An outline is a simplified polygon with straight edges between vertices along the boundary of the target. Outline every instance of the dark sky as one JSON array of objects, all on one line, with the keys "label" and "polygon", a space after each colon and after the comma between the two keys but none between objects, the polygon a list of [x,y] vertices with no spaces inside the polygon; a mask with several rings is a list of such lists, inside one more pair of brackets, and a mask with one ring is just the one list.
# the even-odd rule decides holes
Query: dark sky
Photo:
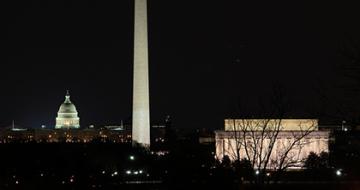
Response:
[{"label": "dark sky", "polygon": [[[214,1],[192,0],[149,0],[150,79],[151,115],[153,121],[162,120],[167,114],[172,116],[176,128],[221,128],[224,117],[232,115],[239,101],[244,102],[250,107],[257,104],[257,99],[271,96],[270,92],[274,84],[283,86],[292,105],[291,117],[308,117],[322,106],[318,98],[319,88],[327,88],[326,94],[338,93],[337,89],[332,87],[339,77],[338,66],[343,61],[339,56],[339,48],[343,42],[359,39],[359,23],[360,13],[355,5],[345,3],[293,1],[246,1],[240,0]],[[133,17],[133,0],[107,1],[84,0],[28,1],[12,1],[7,7],[7,40],[6,46],[7,62],[2,64],[0,79],[2,106],[0,114],[0,125],[5,126],[10,124],[13,119],[20,125],[28,127],[39,127],[42,123],[53,127],[58,109],[64,98],[66,88],[71,91],[72,99],[79,112],[83,127],[91,124],[100,125],[119,124],[121,119],[131,118],[132,89]]]}]

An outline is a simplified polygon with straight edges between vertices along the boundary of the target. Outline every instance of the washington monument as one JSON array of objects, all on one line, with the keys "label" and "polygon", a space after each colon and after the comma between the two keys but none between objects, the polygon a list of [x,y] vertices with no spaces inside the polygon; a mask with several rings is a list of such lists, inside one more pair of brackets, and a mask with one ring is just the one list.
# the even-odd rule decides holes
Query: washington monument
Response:
[{"label": "washington monument", "polygon": [[133,145],[138,144],[145,147],[150,147],[150,128],[149,93],[148,58],[148,43],[147,10],[147,0],[135,0],[134,31],[134,61],[133,96],[132,135],[132,139]]}]

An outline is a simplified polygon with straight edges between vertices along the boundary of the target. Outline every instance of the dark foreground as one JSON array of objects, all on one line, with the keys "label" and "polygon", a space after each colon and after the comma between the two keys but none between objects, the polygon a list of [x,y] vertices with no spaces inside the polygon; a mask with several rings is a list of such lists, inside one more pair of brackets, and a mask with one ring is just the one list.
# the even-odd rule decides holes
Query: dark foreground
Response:
[{"label": "dark foreground", "polygon": [[64,189],[68,190],[77,189],[147,189],[151,190],[184,189],[225,189],[229,190],[236,189],[282,189],[293,190],[324,189],[328,190],[337,189],[351,190],[360,188],[360,183],[354,178],[337,177],[333,175],[302,173],[290,174],[281,183],[262,186],[252,185],[245,180],[240,183],[239,177],[229,169],[217,168],[212,151],[212,147],[190,144],[183,144],[175,147],[173,153],[166,155],[156,155],[156,151],[151,151],[133,148],[129,145],[125,144],[99,143],[77,144],[39,144],[35,143],[21,144],[0,144],[0,190],[12,189],[21,190],[36,189],[57,190]]}]

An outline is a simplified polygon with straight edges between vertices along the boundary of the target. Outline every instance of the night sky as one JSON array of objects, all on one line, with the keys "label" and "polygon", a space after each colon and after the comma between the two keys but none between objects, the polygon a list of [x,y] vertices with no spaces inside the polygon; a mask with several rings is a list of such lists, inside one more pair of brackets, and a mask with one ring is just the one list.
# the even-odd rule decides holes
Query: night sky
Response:
[{"label": "night sky", "polygon": [[[323,3],[296,1],[246,1],[238,0],[216,1],[188,0],[149,0],[149,24],[151,117],[153,122],[160,122],[169,114],[173,119],[174,127],[181,129],[204,128],[222,128],[224,118],[235,114],[238,102],[244,102],[250,110],[255,108],[259,99],[270,97],[273,85],[282,85],[293,108],[288,117],[312,117],[326,105],[330,111],[342,98],[342,90],[337,87],[343,80],[342,65],[350,61],[341,56],[341,46],[359,40],[360,29],[359,24],[360,13],[357,6],[351,4],[327,2]],[[54,127],[56,114],[60,105],[63,101],[66,90],[70,90],[72,100],[79,110],[81,126],[119,124],[122,119],[130,121],[132,106],[133,14],[133,0],[108,1],[82,0],[52,1],[12,1],[6,6],[7,38],[5,45],[7,61],[1,64],[1,73],[0,78],[2,106],[0,113],[0,126],[10,125],[13,118],[18,125],[26,127],[38,127],[43,124]],[[324,102],[318,97],[327,94],[331,103]]]}]

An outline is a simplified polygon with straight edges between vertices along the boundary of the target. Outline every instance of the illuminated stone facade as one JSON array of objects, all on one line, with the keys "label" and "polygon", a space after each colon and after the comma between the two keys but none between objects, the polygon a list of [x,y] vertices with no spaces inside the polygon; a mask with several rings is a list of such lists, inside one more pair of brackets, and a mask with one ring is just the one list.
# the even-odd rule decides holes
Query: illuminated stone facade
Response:
[{"label": "illuminated stone facade", "polygon": [[[262,145],[265,148],[254,150],[266,155],[269,150],[270,152],[270,161],[266,168],[270,169],[274,169],[278,166],[280,158],[284,155],[285,151],[298,139],[308,131],[308,134],[296,143],[300,146],[294,146],[289,152],[287,157],[288,161],[293,163],[291,168],[298,169],[303,166],[303,162],[311,152],[319,154],[322,152],[329,152],[329,131],[318,131],[318,120],[290,119],[279,120],[259,119],[227,119],[225,122],[225,131],[216,131],[215,135],[216,147],[216,158],[222,160],[225,155],[227,156],[233,161],[240,157],[240,159],[251,157],[255,154],[249,150],[254,149],[254,141],[260,140],[264,133],[261,126],[268,125],[268,129],[271,130],[279,129],[275,142],[272,149],[267,148],[270,144],[271,137],[269,136],[276,133],[268,133],[269,135],[265,135]],[[248,147],[248,152],[246,152],[245,146],[253,146],[250,148]]]},{"label": "illuminated stone facade", "polygon": [[133,96],[133,120],[132,139],[134,144],[139,144],[145,147],[150,146],[150,121],[149,98],[149,88],[148,65],[148,48],[147,15],[147,0],[135,0],[135,16],[134,39],[134,63]]},{"label": "illuminated stone facade", "polygon": [[249,130],[260,131],[262,130],[264,125],[267,125],[269,129],[274,129],[279,123],[280,122],[281,131],[299,131],[312,128],[311,129],[317,132],[318,128],[318,120],[316,119],[225,119],[225,131],[235,131],[233,130],[242,131],[243,126],[244,127],[248,127]]},{"label": "illuminated stone facade", "polygon": [[75,106],[70,100],[70,96],[69,92],[67,92],[64,103],[62,103],[59,109],[56,121],[55,129],[75,129],[80,128],[80,118],[78,117],[78,113]]}]

